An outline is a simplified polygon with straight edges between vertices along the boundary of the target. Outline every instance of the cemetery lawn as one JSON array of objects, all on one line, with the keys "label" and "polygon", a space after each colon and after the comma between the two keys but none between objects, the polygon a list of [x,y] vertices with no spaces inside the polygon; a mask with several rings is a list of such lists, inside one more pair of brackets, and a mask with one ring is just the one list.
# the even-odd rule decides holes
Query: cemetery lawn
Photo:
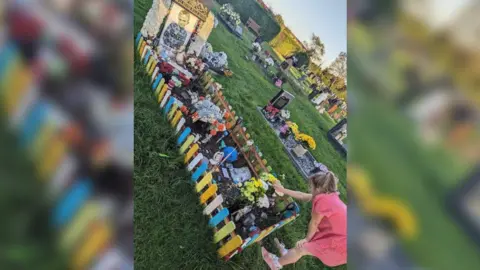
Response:
[{"label": "cemetery lawn", "polygon": [[[139,61],[137,52],[134,65],[135,79],[135,139],[134,174],[135,208],[134,216],[135,228],[135,266],[139,269],[268,269],[262,259],[259,246],[255,245],[248,248],[226,263],[216,257],[216,245],[212,243],[213,232],[209,228],[196,194],[175,143],[174,131],[160,113],[158,106],[152,95],[148,77]],[[238,115],[242,116],[248,131],[277,175],[286,174],[284,185],[289,188],[307,191],[307,185],[286,154],[281,143],[257,110],[257,106],[263,106],[278,90],[266,77],[259,66],[245,59],[251,43],[249,39],[239,40],[220,23],[207,40],[213,45],[214,51],[225,51],[228,56],[229,66],[235,74],[230,78],[215,78],[225,87],[224,94]],[[312,153],[318,160],[330,168],[340,179],[341,198],[346,202],[346,160],[335,150],[326,137],[326,133],[334,124],[330,118],[319,115],[303,93],[298,93],[287,87],[297,98],[287,107],[291,112],[291,120],[298,123],[301,131],[314,137],[318,147]],[[297,241],[305,237],[310,216],[310,205],[301,203],[301,214],[297,220],[274,233],[265,240],[266,247],[272,249],[273,237],[279,237],[290,248]],[[153,0],[136,0],[134,10],[134,34],[138,33]],[[294,266],[284,269],[326,269],[319,260],[305,257]],[[346,269],[345,265],[336,269]],[[160,156],[165,153],[168,157]]]}]

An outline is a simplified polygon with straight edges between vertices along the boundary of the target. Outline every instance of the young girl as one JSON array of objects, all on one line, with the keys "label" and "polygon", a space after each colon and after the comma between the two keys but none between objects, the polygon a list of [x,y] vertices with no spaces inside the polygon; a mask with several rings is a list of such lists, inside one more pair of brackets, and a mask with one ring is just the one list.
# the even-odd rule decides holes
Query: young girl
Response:
[{"label": "young girl", "polygon": [[337,185],[338,179],[330,172],[321,172],[309,178],[310,193],[306,193],[290,190],[285,188],[278,182],[273,185],[276,191],[280,192],[302,201],[312,201],[312,216],[308,228],[308,232],[305,238],[297,242],[295,248],[288,250],[281,244],[277,241],[276,242],[281,254],[280,258],[275,255],[270,253],[265,248],[261,248],[264,259],[271,269],[281,269],[283,266],[297,262],[300,258],[306,255],[314,256],[321,260],[325,265],[332,267],[347,263],[347,216],[346,205],[340,200],[337,190]]}]

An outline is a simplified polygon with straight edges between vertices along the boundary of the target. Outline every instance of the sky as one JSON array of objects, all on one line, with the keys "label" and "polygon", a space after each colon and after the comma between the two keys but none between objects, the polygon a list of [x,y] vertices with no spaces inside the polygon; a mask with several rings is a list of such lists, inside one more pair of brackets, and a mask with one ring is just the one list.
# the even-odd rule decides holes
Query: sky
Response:
[{"label": "sky", "polygon": [[282,15],[285,23],[292,31],[296,35],[300,41],[310,40],[311,34],[314,33],[319,36],[322,41],[325,45],[325,53],[323,67],[328,66],[337,57],[340,52],[347,50],[347,0],[266,0],[265,3],[271,7],[274,12]]}]

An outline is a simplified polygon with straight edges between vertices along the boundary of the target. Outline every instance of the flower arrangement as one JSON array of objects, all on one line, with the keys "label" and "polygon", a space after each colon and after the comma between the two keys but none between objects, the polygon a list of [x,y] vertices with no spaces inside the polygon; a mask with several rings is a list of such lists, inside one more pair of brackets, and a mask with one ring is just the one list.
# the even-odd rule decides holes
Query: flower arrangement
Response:
[{"label": "flower arrangement", "polygon": [[261,48],[261,46],[258,42],[254,42],[253,44],[252,42],[252,50],[257,53],[260,52]]},{"label": "flower arrangement", "polygon": [[239,184],[240,190],[243,197],[252,203],[260,201],[258,200],[265,195],[266,190],[264,187],[264,185],[261,180],[254,177],[252,177],[252,178],[244,182]]},{"label": "flower arrangement", "polygon": [[312,150],[316,149],[316,144],[315,140],[311,136],[304,134],[299,131],[298,126],[296,123],[289,121],[286,122],[286,123],[292,131],[293,135],[294,133],[295,140],[300,141],[306,142],[308,145]]},{"label": "flower arrangement", "polygon": [[221,8],[221,12],[230,22],[236,26],[240,25],[241,21],[240,19],[240,15],[234,11],[232,5],[228,4],[224,4]]},{"label": "flower arrangement", "polygon": [[311,148],[312,150],[316,149],[316,143],[314,139],[310,136],[305,134],[299,134],[298,139],[307,143],[310,149]]},{"label": "flower arrangement", "polygon": [[265,111],[269,113],[269,117],[274,117],[280,110],[276,108],[271,104],[270,103],[266,106]]},{"label": "flower arrangement", "polygon": [[263,208],[268,208],[270,205],[269,199],[265,193],[264,195],[259,198],[256,204],[257,204],[258,207]]},{"label": "flower arrangement", "polygon": [[265,173],[265,172],[260,174],[260,179],[267,183],[271,183],[272,184],[279,180],[273,175],[269,173]]},{"label": "flower arrangement", "polygon": [[292,131],[293,134],[294,132],[295,139],[297,139],[299,134],[300,134],[300,133],[298,129],[298,125],[296,123],[289,121],[285,122]]},{"label": "flower arrangement", "polygon": [[280,113],[281,117],[285,119],[289,119],[290,117],[290,111],[288,110],[284,110],[286,109],[280,111]]}]

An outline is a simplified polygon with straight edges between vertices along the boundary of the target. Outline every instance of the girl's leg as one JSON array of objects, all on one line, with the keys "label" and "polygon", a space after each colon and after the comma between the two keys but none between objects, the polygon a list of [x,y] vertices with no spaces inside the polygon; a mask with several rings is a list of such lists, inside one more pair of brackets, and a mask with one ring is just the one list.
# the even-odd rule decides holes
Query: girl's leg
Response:
[{"label": "girl's leg", "polygon": [[290,264],[292,264],[296,262],[302,257],[306,255],[310,255],[310,253],[304,248],[292,248],[294,249],[289,249],[287,254],[279,258],[279,261],[280,265],[284,266]]},{"label": "girl's leg", "polygon": [[278,238],[274,238],[274,241],[278,250],[280,251],[281,256],[283,256],[287,254],[288,253],[288,249],[286,249],[285,245],[278,240]]}]

